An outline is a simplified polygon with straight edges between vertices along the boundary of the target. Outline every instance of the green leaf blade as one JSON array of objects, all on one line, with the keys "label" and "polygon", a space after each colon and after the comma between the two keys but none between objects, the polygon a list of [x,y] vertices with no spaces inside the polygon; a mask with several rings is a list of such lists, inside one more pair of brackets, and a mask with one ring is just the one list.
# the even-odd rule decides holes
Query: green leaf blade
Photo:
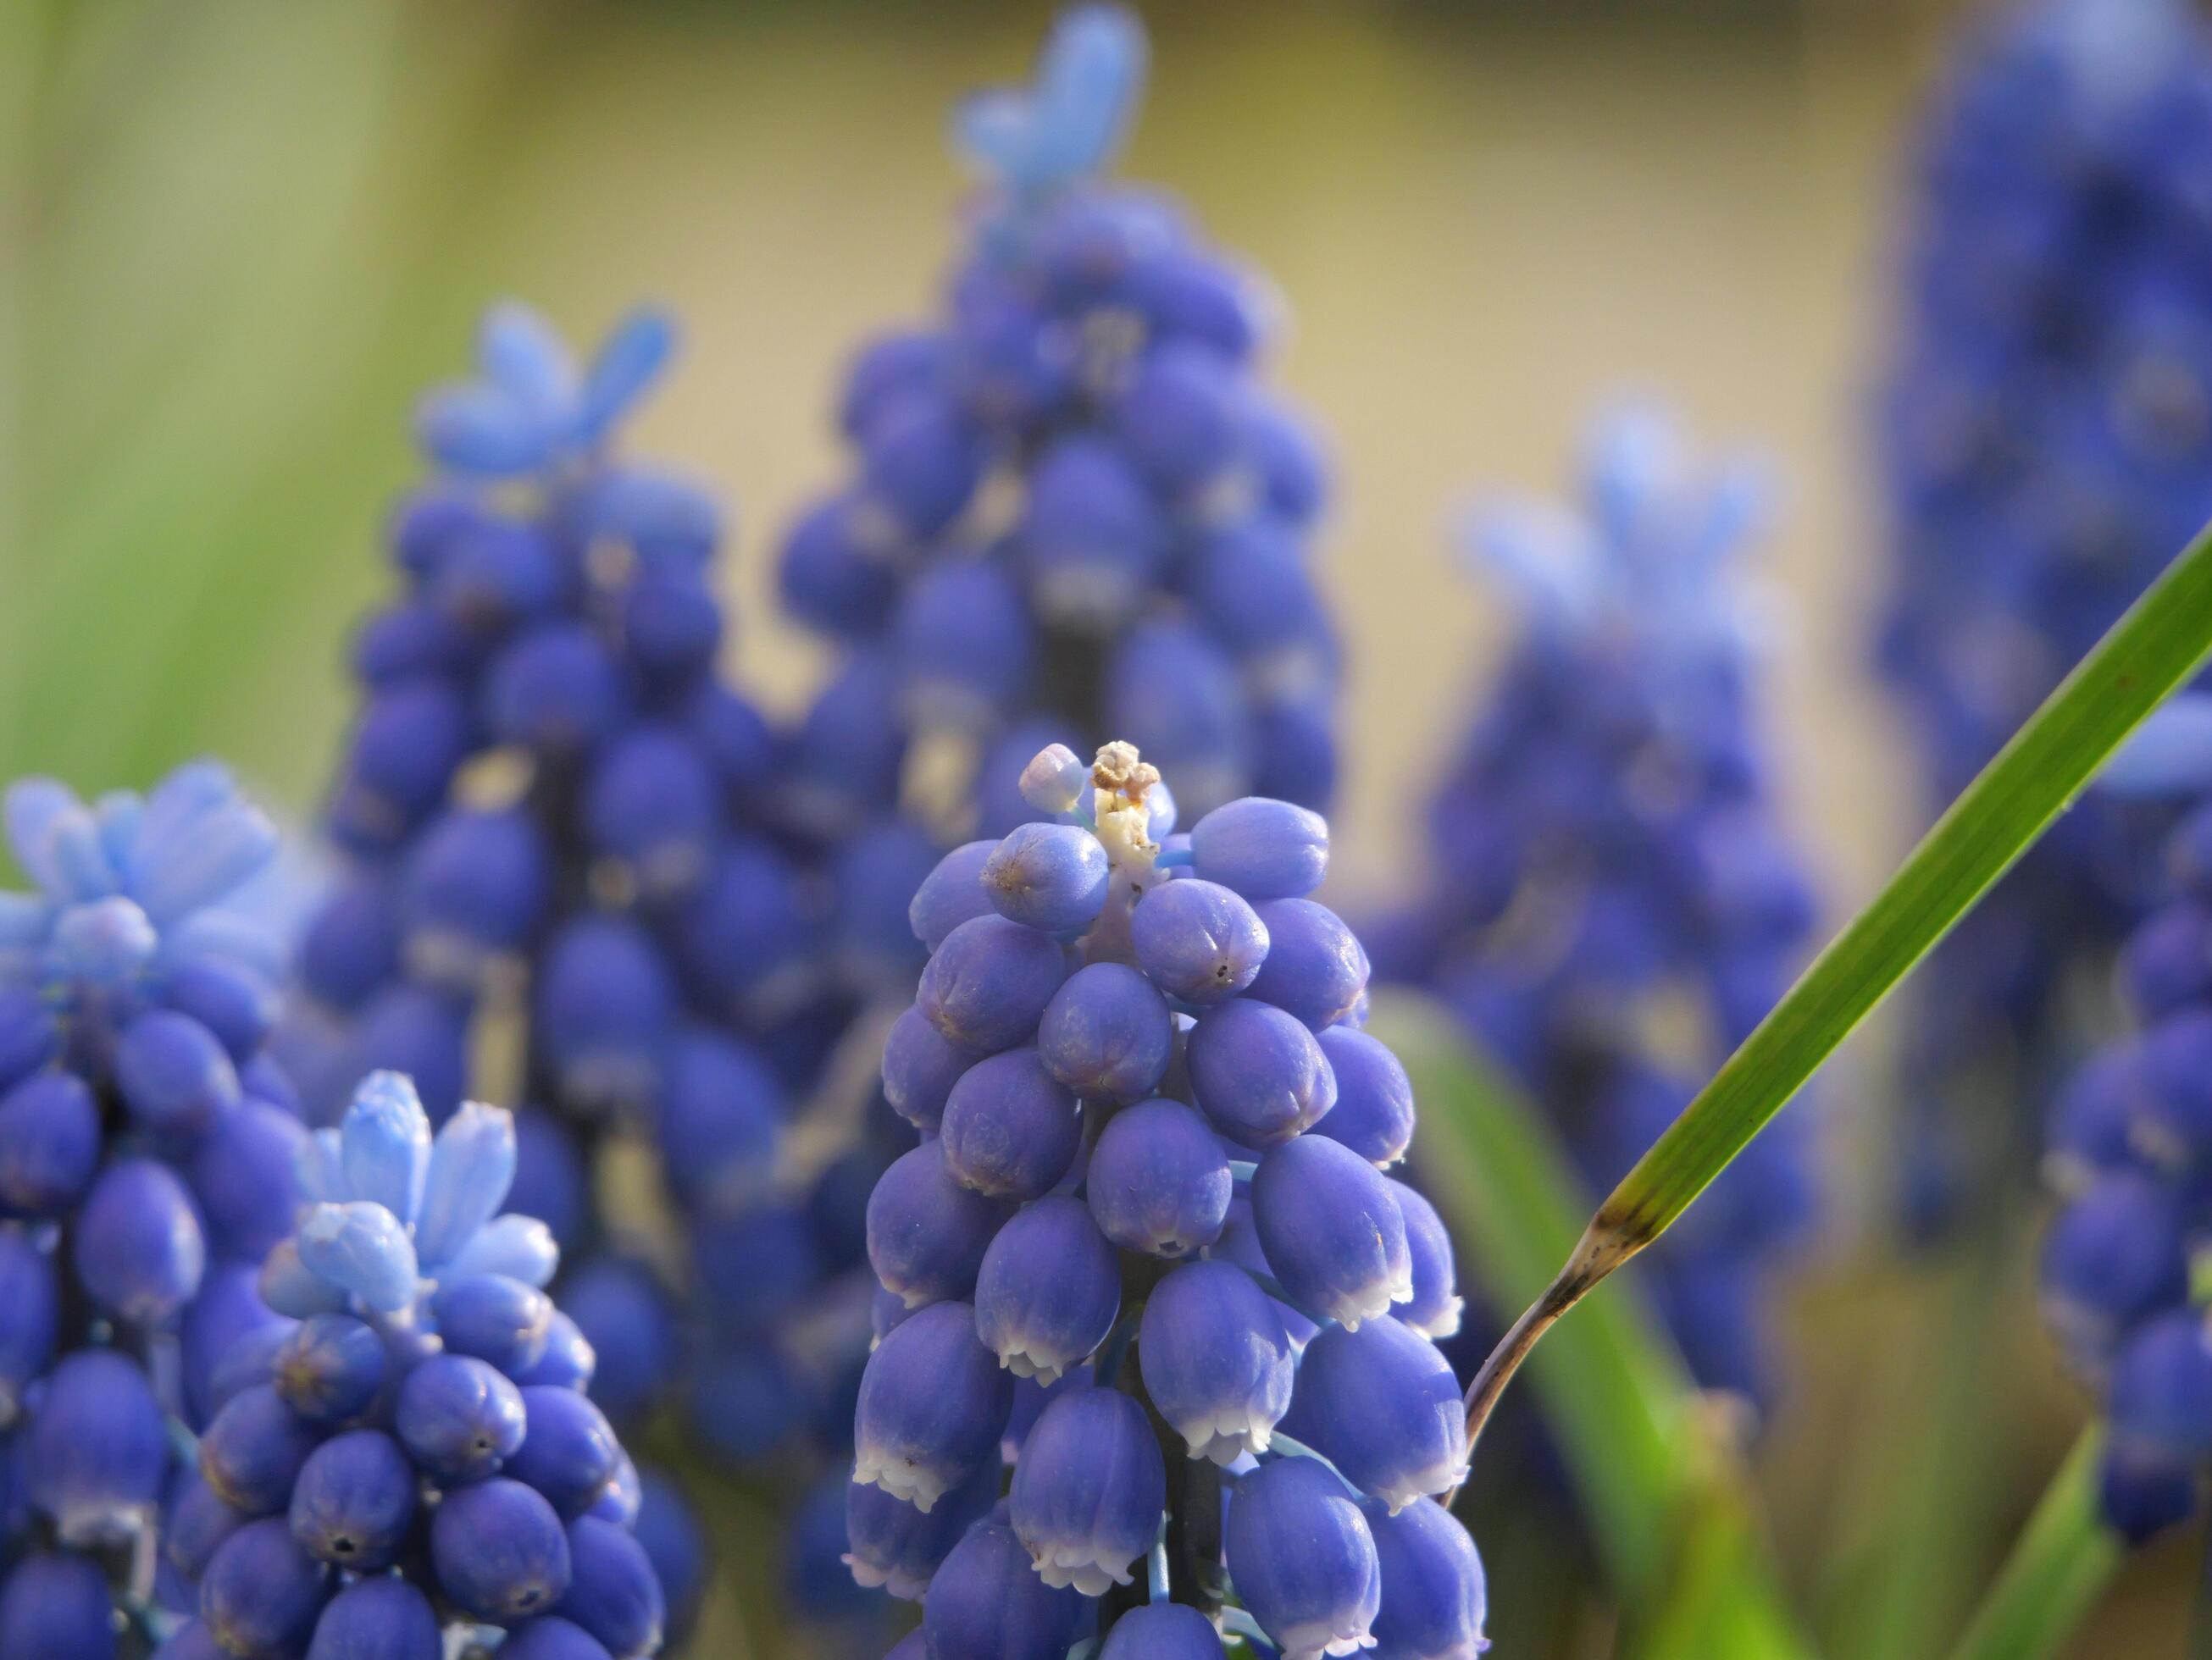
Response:
[{"label": "green leaf blade", "polygon": [[[1678,1654],[1709,1660],[1791,1660],[1814,1652],[1791,1618],[1741,1471],[1721,1440],[1680,1356],[1630,1284],[1601,1287],[1531,1360],[1531,1376],[1601,1558],[1639,1637],[1622,1651],[1658,1660]],[[1425,1186],[1447,1216],[1489,1296],[1501,1306],[1526,1302],[1540,1292],[1579,1236],[1589,1203],[1585,1190],[1542,1115],[1486,1063],[1446,1012],[1414,993],[1378,990],[1368,1029],[1396,1051],[1413,1081],[1422,1113],[1416,1151]]]},{"label": "green leaf blade", "polygon": [[2124,1554],[2122,1542],[2101,1519],[2097,1489],[2103,1434],[2094,1427],[2082,1434],[2043,1495],[1976,1617],[1953,1652],[1952,1660],[2042,1660],[2060,1651],[2115,1574]]},{"label": "green leaf blade", "polygon": [[1659,1235],[1793,1096],[1835,1049],[2065,809],[2124,738],[2160,702],[2193,676],[2212,648],[2212,527],[2208,527],[2102,639],[1940,819],[1871,904],[1838,933],[1778,1004],[1619,1184],[1600,1211],[1583,1249],[1595,1279]]}]

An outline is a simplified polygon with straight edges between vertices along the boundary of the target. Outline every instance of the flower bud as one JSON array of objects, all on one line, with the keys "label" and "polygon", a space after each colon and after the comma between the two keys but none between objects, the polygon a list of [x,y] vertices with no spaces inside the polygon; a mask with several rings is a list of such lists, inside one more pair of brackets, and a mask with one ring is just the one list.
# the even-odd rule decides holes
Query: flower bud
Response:
[{"label": "flower bud", "polygon": [[1166,1499],[1164,1463],[1144,1409],[1134,1398],[1116,1390],[1096,1388],[1060,1396],[1048,1403],[1022,1445],[1010,1493],[1012,1524],[1046,1585],[1073,1587],[1091,1597],[1132,1580],[1131,1566],[1150,1548],[1158,1531]]},{"label": "flower bud", "polygon": [[1030,1555],[1010,1527],[988,1519],[972,1526],[939,1566],[923,1599],[923,1631],[930,1656],[958,1656],[963,1660],[1040,1660],[1041,1657],[1063,1654],[1074,1636],[1083,1602],[1076,1591],[1048,1586],[1033,1570]]},{"label": "flower bud", "polygon": [[1316,1460],[1291,1457],[1269,1463],[1240,1480],[1230,1500],[1225,1527],[1226,1562],[1245,1607],[1289,1660],[1349,1656],[1374,1645],[1370,1631],[1381,1603],[1382,1578],[1377,1550],[1370,1528],[1355,1497],[1335,1475]]},{"label": "flower bud", "polygon": [[1121,1307],[1120,1264],[1083,1202],[1069,1197],[1042,1198],[1023,1208],[1000,1228],[984,1256],[975,1294],[980,1338],[1017,1378],[1032,1377],[1046,1386],[1088,1359],[1107,1338]]},{"label": "flower bud", "polygon": [[863,1374],[856,1411],[854,1481],[874,1485],[927,1512],[947,1493],[994,1459],[1012,1407],[1012,1379],[976,1336],[974,1308],[965,1302],[942,1302],[921,1311],[889,1334],[870,1358]]},{"label": "flower bud", "polygon": [[1226,1466],[1243,1455],[1266,1451],[1273,1428],[1291,1403],[1297,1361],[1274,1305],[1243,1269],[1228,1261],[1211,1260],[1184,1264],[1166,1275],[1147,1299],[1138,1336],[1138,1360],[1146,1391],[1162,1416],[1183,1437],[1192,1455]]},{"label": "flower bud", "polygon": [[1285,1429],[1330,1459],[1348,1481],[1397,1512],[1423,1495],[1444,1492],[1466,1479],[1468,1450],[1461,1390],[1449,1362],[1433,1344],[1395,1319],[1383,1316],[1353,1329],[1342,1326],[1324,1330],[1306,1347]]},{"label": "flower bud", "polygon": [[1372,1628],[1380,1651],[1435,1660],[1477,1660],[1486,1648],[1486,1589],[1483,1565],[1468,1531],[1436,1502],[1425,1499],[1396,1512],[1372,1501],[1364,1509],[1375,1542],[1382,1573],[1382,1599]]},{"label": "flower bud", "polygon": [[1413,1296],[1412,1272],[1404,1221],[1389,1184],[1370,1165],[1339,1142],[1308,1135],[1273,1149],[1260,1162],[1251,1185],[1257,1238],[1279,1281],[1298,1305],[1316,1316],[1335,1319],[1353,1329]]}]

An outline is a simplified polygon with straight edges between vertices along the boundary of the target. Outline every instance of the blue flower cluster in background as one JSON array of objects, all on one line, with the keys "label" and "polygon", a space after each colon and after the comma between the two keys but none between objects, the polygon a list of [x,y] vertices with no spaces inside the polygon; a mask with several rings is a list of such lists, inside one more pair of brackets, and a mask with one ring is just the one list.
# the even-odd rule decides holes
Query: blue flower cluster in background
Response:
[{"label": "blue flower cluster in background", "polygon": [[169,1500],[166,1564],[195,1590],[197,1612],[159,1650],[160,1660],[327,1655],[435,1660],[503,1631],[500,1652],[554,1660],[641,1660],[661,1648],[668,1602],[638,1526],[645,1505],[672,1502],[647,1488],[587,1390],[595,1367],[592,1344],[546,1294],[560,1252],[544,1221],[501,1210],[516,1170],[518,1146],[512,1114],[471,1102],[435,1134],[410,1082],[383,1072],[363,1081],[337,1127],[301,1140],[300,1225],[269,1252],[259,1282],[271,1315],[232,1345],[215,1372],[196,1464]]},{"label": "blue flower cluster in background", "polygon": [[[694,486],[612,455],[611,433],[670,353],[671,325],[653,312],[632,316],[582,369],[531,312],[509,305],[484,320],[477,379],[437,392],[422,408],[418,435],[438,470],[394,515],[390,542],[401,591],[359,631],[353,661],[365,698],[327,801],[327,833],[345,862],[298,951],[299,1009],[286,1033],[313,1119],[327,1124],[365,1073],[385,1068],[412,1077],[433,1124],[446,1123],[465,1093],[517,1105],[514,1209],[542,1220],[567,1254],[562,1301],[600,1357],[592,1396],[617,1424],[635,1424],[679,1387],[709,1445],[749,1463],[819,1439],[842,1462],[850,1390],[866,1354],[867,1296],[858,1210],[878,1166],[854,1114],[821,1124],[807,1106],[859,1004],[829,960],[833,905],[818,844],[788,830],[778,781],[788,773],[785,742],[717,672],[726,616],[712,586],[720,514]],[[829,1284],[842,1268],[852,1284],[842,1306]]]},{"label": "blue flower cluster in background", "polygon": [[[800,734],[797,780],[821,826],[854,839],[850,862],[872,869],[899,845],[897,811],[945,835],[1000,834],[1031,815],[1008,783],[1043,743],[1063,740],[1085,753],[1113,736],[1134,742],[1167,772],[1194,812],[1254,791],[1322,808],[1334,786],[1340,648],[1308,557],[1328,492],[1321,457],[1304,426],[1259,380],[1274,309],[1259,282],[1202,240],[1181,209],[1156,193],[1100,183],[1141,88],[1145,47],[1137,20],[1118,8],[1081,6],[1056,26],[1033,88],[972,100],[956,123],[958,142],[986,179],[968,247],[935,321],[878,338],[855,357],[838,413],[855,462],[852,477],[797,520],[781,552],[781,591],[790,614],[844,647],[840,666]],[[895,959],[913,949],[896,907],[881,908],[865,946]]]},{"label": "blue flower cluster in background", "polygon": [[1369,961],[1352,930],[1311,894],[1327,872],[1328,825],[1316,813],[1279,798],[1238,797],[1176,832],[1174,799],[1131,745],[1111,743],[1090,767],[1055,744],[1020,772],[1020,795],[1038,820],[949,853],[913,900],[911,925],[930,954],[914,1004],[892,1029],[883,1059],[885,1094],[922,1138],[884,1174],[867,1205],[879,1342],[860,1383],[846,1522],[854,1576],[922,1604],[922,1631],[895,1652],[939,1660],[1060,1660],[1079,1641],[1106,1657],[1220,1657],[1223,1632],[1260,1632],[1290,1660],[1352,1653],[1471,1657],[1485,1645],[1482,1566],[1466,1532],[1436,1500],[1465,1478],[1468,1452],[1459,1382],[1433,1340],[1459,1327],[1451,1241],[1429,1203],[1385,1172],[1404,1158],[1415,1124],[1411,1083],[1390,1050],[1363,1031]]},{"label": "blue flower cluster in background", "polygon": [[2212,696],[2185,694],[2154,715],[2106,772],[2104,795],[2164,822],[2154,900],[2118,949],[2117,982],[2126,1019],[2122,1031],[2093,1051],[2057,1091],[2045,1139],[2045,1175],[2062,1203],[2045,1242],[2040,1287],[2045,1320],[2074,1368],[2098,1394],[2109,1424],[2101,1454],[2101,1499],[2106,1518],[2130,1541],[2142,1541],[2198,1513],[2212,1457],[2212,1331],[2203,1304],[2203,1236],[2211,1215],[2203,1173],[2212,1166]]},{"label": "blue flower cluster in background", "polygon": [[265,927],[255,897],[277,849],[277,831],[214,762],[184,766],[144,797],[120,791],[86,803],[52,779],[16,783],[4,800],[8,843],[35,891],[0,894],[0,1653],[73,1657],[115,1654],[119,1627],[150,1642],[191,1596],[156,1548],[177,1470],[214,1408],[223,1358],[235,1342],[273,1319],[254,1291],[261,1257],[293,1226],[295,1155],[306,1136],[289,1083],[265,1048],[277,1013],[283,942]]},{"label": "blue flower cluster in background", "polygon": [[[1707,470],[1693,463],[1673,421],[1649,408],[1626,405],[1595,423],[1583,461],[1580,506],[1501,501],[1479,509],[1467,532],[1469,555],[1517,600],[1523,621],[1428,807],[1428,876],[1401,916],[1370,936],[1379,973],[1425,985],[1439,996],[1557,1120],[1595,1190],[1609,1190],[1785,990],[1805,948],[1815,906],[1797,844],[1780,821],[1762,730],[1756,596],[1737,566],[1767,494],[1758,470],[1740,462]],[[1798,1110],[1773,1123],[1648,1258],[1650,1285],[1700,1383],[1760,1401],[1767,1391],[1759,1323],[1764,1283],[1782,1252],[1808,1229],[1816,1199],[1807,1113]]]},{"label": "blue flower cluster in background", "polygon": [[[1932,807],[1946,805],[2212,512],[2212,34],[2184,0],[2037,0],[1988,19],[1964,45],[1925,124],[1915,154],[1893,366],[1878,410],[1894,548],[1880,664],[1914,718]],[[1903,1159],[1908,1221],[1940,1227],[1976,1189],[2001,1190],[2027,1163],[2052,1077],[2078,1052],[2083,984],[2099,984],[2110,953],[2141,915],[2156,867],[2156,829],[2126,803],[2095,803],[2067,815],[1939,951],[1911,1042]]]}]

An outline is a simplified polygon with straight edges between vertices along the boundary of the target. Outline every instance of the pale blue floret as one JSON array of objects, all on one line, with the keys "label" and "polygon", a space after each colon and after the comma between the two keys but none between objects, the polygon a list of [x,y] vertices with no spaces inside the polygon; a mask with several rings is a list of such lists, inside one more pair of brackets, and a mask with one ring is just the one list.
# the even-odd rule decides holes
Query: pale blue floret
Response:
[{"label": "pale blue floret", "polygon": [[984,93],[967,100],[954,113],[955,142],[974,163],[1013,198],[1042,199],[1099,173],[1118,148],[1141,91],[1146,57],[1143,29],[1132,15],[1116,5],[1085,5],[1064,15],[1047,44],[1033,88]]},{"label": "pale blue floret", "polygon": [[512,1184],[517,1166],[518,1150],[512,1114],[501,1109],[471,1101],[464,1104],[437,1136],[431,1152],[425,1196],[416,1227],[417,1251],[426,1263],[439,1266],[454,1258],[473,1234],[496,1214]]},{"label": "pale blue floret", "polygon": [[344,1188],[352,1197],[374,1203],[391,1212],[402,1227],[411,1227],[419,1220],[433,1139],[428,1118],[411,1083],[400,1074],[380,1070],[362,1082],[344,1115],[340,1138]]},{"label": "pale blue floret", "polygon": [[666,313],[642,307],[619,324],[587,367],[582,370],[543,318],[528,307],[511,301],[491,310],[480,329],[477,348],[480,379],[441,387],[426,398],[416,416],[417,439],[435,460],[457,472],[490,477],[517,476],[546,471],[597,449],[617,421],[656,379],[674,349],[675,326]]},{"label": "pale blue floret", "polygon": [[325,1300],[313,1281],[319,1281],[374,1313],[391,1318],[425,1305],[437,1281],[495,1273],[542,1288],[558,1264],[558,1248],[548,1227],[532,1217],[496,1215],[514,1176],[517,1147],[511,1113],[478,1103],[465,1104],[434,1139],[415,1087],[401,1074],[379,1071],[361,1083],[338,1130],[317,1131],[301,1143],[295,1171],[306,1203],[296,1235],[273,1252],[264,1275],[264,1292],[278,1306],[311,1307]]},{"label": "pale blue floret", "polygon": [[414,1300],[417,1266],[411,1236],[390,1210],[371,1201],[356,1201],[312,1206],[301,1223],[296,1240],[301,1263],[307,1270],[342,1289],[377,1312],[391,1314],[407,1307]]},{"label": "pale blue floret", "polygon": [[222,908],[270,864],[279,842],[276,826],[243,797],[226,767],[205,760],[180,766],[145,797],[116,791],[88,803],[55,779],[31,778],[9,787],[3,807],[9,849],[33,884],[33,891],[0,894],[0,984],[24,985],[64,1002],[91,995],[125,997],[179,963],[214,956],[229,957],[265,974],[282,954],[251,918]]},{"label": "pale blue floret", "polygon": [[1571,636],[1619,632],[1668,642],[1688,660],[1741,651],[1764,633],[1758,595],[1729,568],[1768,518],[1773,489],[1764,466],[1740,457],[1705,470],[1693,466],[1677,422],[1658,408],[1623,402],[1594,424],[1583,459],[1583,506],[1571,511],[1548,500],[1502,498],[1480,502],[1465,517],[1460,540],[1468,560],[1513,589],[1535,627]]}]

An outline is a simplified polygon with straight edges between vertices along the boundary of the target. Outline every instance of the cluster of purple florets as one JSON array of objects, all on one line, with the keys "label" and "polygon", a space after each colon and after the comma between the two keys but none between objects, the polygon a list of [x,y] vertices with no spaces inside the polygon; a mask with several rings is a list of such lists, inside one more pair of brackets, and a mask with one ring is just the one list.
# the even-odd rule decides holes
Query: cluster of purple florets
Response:
[{"label": "cluster of purple florets", "polygon": [[179,1463],[178,1439],[207,1421],[223,1358],[240,1333],[267,1317],[253,1289],[261,1256],[293,1226],[293,1156],[305,1136],[288,1081],[264,1049],[276,1015],[282,946],[262,925],[257,893],[277,846],[275,829],[218,765],[184,766],[145,797],[119,791],[85,803],[51,779],[16,783],[4,801],[9,847],[35,890],[0,894],[0,1654],[105,1657],[118,1652],[119,1631],[148,1643],[185,1594],[161,1565],[155,1541]]},{"label": "cluster of purple florets", "polygon": [[[844,390],[839,419],[858,463],[851,482],[802,515],[783,548],[780,584],[788,610],[847,649],[800,737],[797,780],[826,826],[866,836],[900,807],[957,834],[1000,834],[1029,815],[1007,783],[1046,742],[1088,749],[1111,736],[1135,742],[1171,777],[1194,811],[1255,791],[1322,808],[1333,788],[1340,648],[1306,555],[1327,488],[1314,441],[1255,376],[1272,322],[1265,294],[1158,195],[1099,184],[1142,82],[1144,41],[1133,16],[1095,4],[1071,10],[1056,27],[1033,88],[973,100],[957,124],[962,147],[989,181],[942,317],[927,327],[886,336],[859,354]],[[894,911],[878,917],[886,940],[908,949]]]},{"label": "cluster of purple florets", "polygon": [[[1981,23],[1950,73],[1917,149],[1894,367],[1880,405],[1880,433],[1895,542],[1881,664],[1915,717],[1934,808],[1947,805],[2212,512],[2212,40],[2185,0],[2033,0]],[[2050,1078],[2068,1063],[2069,1004],[2144,909],[2156,867],[2154,829],[2127,807],[2094,802],[2064,817],[1938,953],[1936,994],[1911,1036],[1911,1126],[1901,1147],[1909,1219],[1937,1225],[1956,1212],[1980,1170],[1985,1186],[2025,1162],[2007,1151],[2032,1146]]]},{"label": "cluster of purple florets", "polygon": [[2212,1331],[2203,1304],[2203,1241],[2212,1215],[2205,1175],[2212,1169],[2212,791],[2211,700],[2187,696],[2155,714],[2121,770],[2164,772],[2179,788],[2151,791],[2170,829],[2163,839],[2159,899],[2119,948],[2117,978],[2130,1029],[2091,1054],[2058,1090],[2047,1132],[2045,1172],[2063,1203],[2045,1243],[2040,1280],[2045,1318],[2075,1369],[2098,1390],[2107,1421],[2100,1487],[2104,1514],[2124,1536],[2140,1541],[2197,1512],[2212,1461]]},{"label": "cluster of purple florets", "polygon": [[[1515,591],[1525,621],[1429,809],[1429,878],[1409,908],[1373,937],[1382,972],[1425,984],[1442,997],[1562,1124],[1571,1148],[1599,1192],[1618,1181],[1788,986],[1815,916],[1799,851],[1778,818],[1759,723],[1755,601],[1735,566],[1765,494],[1757,471],[1739,463],[1709,472],[1692,463],[1671,421],[1643,407],[1625,407],[1595,425],[1584,459],[1580,511],[1531,502],[1486,506],[1469,527],[1469,553]],[[1793,1112],[1769,1128],[1650,1257],[1649,1283],[1702,1384],[1763,1398],[1762,1286],[1779,1253],[1808,1226],[1814,1197],[1806,1115]]]},{"label": "cluster of purple florets", "polygon": [[1369,963],[1351,929],[1310,895],[1327,869],[1328,826],[1309,809],[1261,797],[1222,803],[1182,833],[1167,787],[1129,745],[1115,743],[1089,767],[1059,745],[1038,754],[1019,780],[1035,821],[949,853],[913,899],[911,924],[930,954],[914,1005],[892,1028],[883,1060],[885,1095],[923,1138],[884,1173],[867,1207],[880,1340],[860,1384],[847,1522],[854,1575],[923,1604],[912,1651],[943,1660],[1059,1660],[1080,1637],[1103,1637],[1103,1657],[1219,1657],[1222,1630],[1257,1630],[1295,1660],[1356,1652],[1471,1657],[1484,1645],[1482,1568],[1468,1534],[1436,1500],[1465,1477],[1468,1446],[1459,1383],[1433,1341],[1459,1325],[1451,1244],[1434,1209],[1385,1172],[1405,1157],[1415,1122],[1411,1085],[1394,1055],[1363,1030]]},{"label": "cluster of purple florets", "polygon": [[324,1656],[438,1660],[495,1628],[504,1653],[532,1660],[640,1660],[659,1651],[667,1613],[659,1578],[635,1529],[647,1498],[637,1471],[587,1390],[595,1364],[592,1345],[545,1293],[559,1251],[542,1221],[501,1210],[516,1168],[517,1144],[510,1113],[473,1103],[462,1106],[437,1133],[405,1078],[381,1072],[362,1082],[338,1126],[302,1141],[298,1227],[268,1254],[258,1281],[267,1311],[214,1372],[196,1463],[169,1498],[161,1541],[167,1566],[193,1589],[195,1614],[167,1638],[158,1660],[273,1660]]},{"label": "cluster of purple florets", "polygon": [[386,1067],[414,1077],[434,1124],[468,1092],[520,1100],[516,1207],[546,1221],[570,1255],[562,1299],[603,1357],[594,1396],[617,1422],[635,1421],[686,1378],[696,1423],[715,1447],[741,1461],[764,1457],[806,1430],[809,1410],[864,1354],[865,1290],[839,1323],[812,1296],[832,1270],[860,1264],[859,1199],[840,1200],[839,1160],[858,1157],[860,1196],[878,1166],[825,1133],[811,1163],[790,1157],[799,1110],[860,1003],[830,951],[833,901],[815,844],[791,830],[776,781],[788,775],[781,740],[716,669],[726,619],[712,585],[720,515],[690,484],[611,456],[613,425],[655,376],[671,348],[670,324],[650,312],[632,316],[581,370],[530,312],[502,306],[483,324],[479,379],[432,395],[418,429],[439,475],[400,508],[392,537],[404,590],[360,632],[354,659],[367,698],[328,802],[327,830],[348,863],[305,937],[297,975],[307,1004],[295,1034],[311,1100],[326,1114],[364,1071]]}]

